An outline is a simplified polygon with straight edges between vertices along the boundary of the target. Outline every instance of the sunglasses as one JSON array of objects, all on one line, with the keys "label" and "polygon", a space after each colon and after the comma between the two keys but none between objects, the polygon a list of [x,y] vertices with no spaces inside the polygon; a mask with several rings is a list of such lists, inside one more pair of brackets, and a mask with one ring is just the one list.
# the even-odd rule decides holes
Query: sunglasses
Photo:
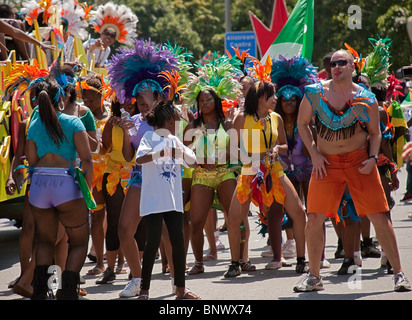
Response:
[{"label": "sunglasses", "polygon": [[331,68],[335,68],[337,66],[343,67],[347,65],[348,63],[348,61],[346,60],[339,60],[335,61],[332,61],[330,62],[330,66]]},{"label": "sunglasses", "polygon": [[106,30],[106,31],[103,32],[103,34],[110,37],[114,39],[116,38],[116,33],[111,31]]}]

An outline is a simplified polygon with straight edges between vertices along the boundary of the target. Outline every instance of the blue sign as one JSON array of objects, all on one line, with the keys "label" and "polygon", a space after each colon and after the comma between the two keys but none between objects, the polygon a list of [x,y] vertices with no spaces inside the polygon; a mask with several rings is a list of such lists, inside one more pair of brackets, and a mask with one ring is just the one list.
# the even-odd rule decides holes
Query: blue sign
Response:
[{"label": "blue sign", "polygon": [[[242,31],[240,32],[230,32],[225,34],[225,53],[226,50],[230,53],[232,57],[235,56],[235,52],[233,48],[238,48],[240,53],[249,49],[248,54],[254,57],[257,57],[256,42],[256,37],[254,31]],[[249,58],[246,60],[248,66],[252,65]]]}]

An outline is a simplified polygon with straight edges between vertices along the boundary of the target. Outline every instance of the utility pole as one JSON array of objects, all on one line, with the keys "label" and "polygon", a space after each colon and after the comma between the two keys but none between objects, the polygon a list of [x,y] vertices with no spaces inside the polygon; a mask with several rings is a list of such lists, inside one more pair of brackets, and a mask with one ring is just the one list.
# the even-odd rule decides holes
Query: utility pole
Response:
[{"label": "utility pole", "polygon": [[231,20],[231,0],[225,0],[225,19],[226,33],[230,32],[232,31]]}]

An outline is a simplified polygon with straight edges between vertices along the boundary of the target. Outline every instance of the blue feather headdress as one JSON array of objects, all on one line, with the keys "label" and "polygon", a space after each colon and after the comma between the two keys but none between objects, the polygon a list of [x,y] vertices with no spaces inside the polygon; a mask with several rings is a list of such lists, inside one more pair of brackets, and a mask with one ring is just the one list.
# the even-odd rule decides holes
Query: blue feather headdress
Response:
[{"label": "blue feather headdress", "polygon": [[319,81],[316,68],[306,59],[300,56],[295,56],[290,59],[287,59],[281,55],[279,55],[279,59],[272,61],[271,80],[277,87],[276,97],[284,96],[286,99],[290,99],[293,95],[297,95],[299,98],[303,98],[304,88],[305,86]]},{"label": "blue feather headdress", "polygon": [[123,48],[119,49],[120,53],[113,55],[108,64],[108,76],[110,80],[112,89],[115,90],[117,97],[121,103],[136,97],[140,92],[150,88],[151,90],[168,95],[167,89],[163,90],[168,84],[167,80],[163,77],[159,76],[162,71],[178,71],[178,60],[174,54],[169,50],[159,45],[153,45],[150,40],[139,40],[135,39],[135,46],[133,49],[129,48]]}]

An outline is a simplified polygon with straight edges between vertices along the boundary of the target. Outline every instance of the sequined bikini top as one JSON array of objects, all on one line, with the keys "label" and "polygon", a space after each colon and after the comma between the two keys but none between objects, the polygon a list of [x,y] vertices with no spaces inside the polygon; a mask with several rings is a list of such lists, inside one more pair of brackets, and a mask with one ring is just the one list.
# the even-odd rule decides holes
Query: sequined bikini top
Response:
[{"label": "sequined bikini top", "polygon": [[357,123],[366,123],[370,121],[370,119],[366,111],[375,100],[375,95],[365,87],[360,86],[355,95],[351,98],[343,109],[339,111],[334,110],[328,103],[327,99],[325,98],[322,83],[320,82],[305,87],[305,94],[312,106],[315,117],[315,125],[318,135],[322,138],[329,141],[348,139],[354,134]]}]

